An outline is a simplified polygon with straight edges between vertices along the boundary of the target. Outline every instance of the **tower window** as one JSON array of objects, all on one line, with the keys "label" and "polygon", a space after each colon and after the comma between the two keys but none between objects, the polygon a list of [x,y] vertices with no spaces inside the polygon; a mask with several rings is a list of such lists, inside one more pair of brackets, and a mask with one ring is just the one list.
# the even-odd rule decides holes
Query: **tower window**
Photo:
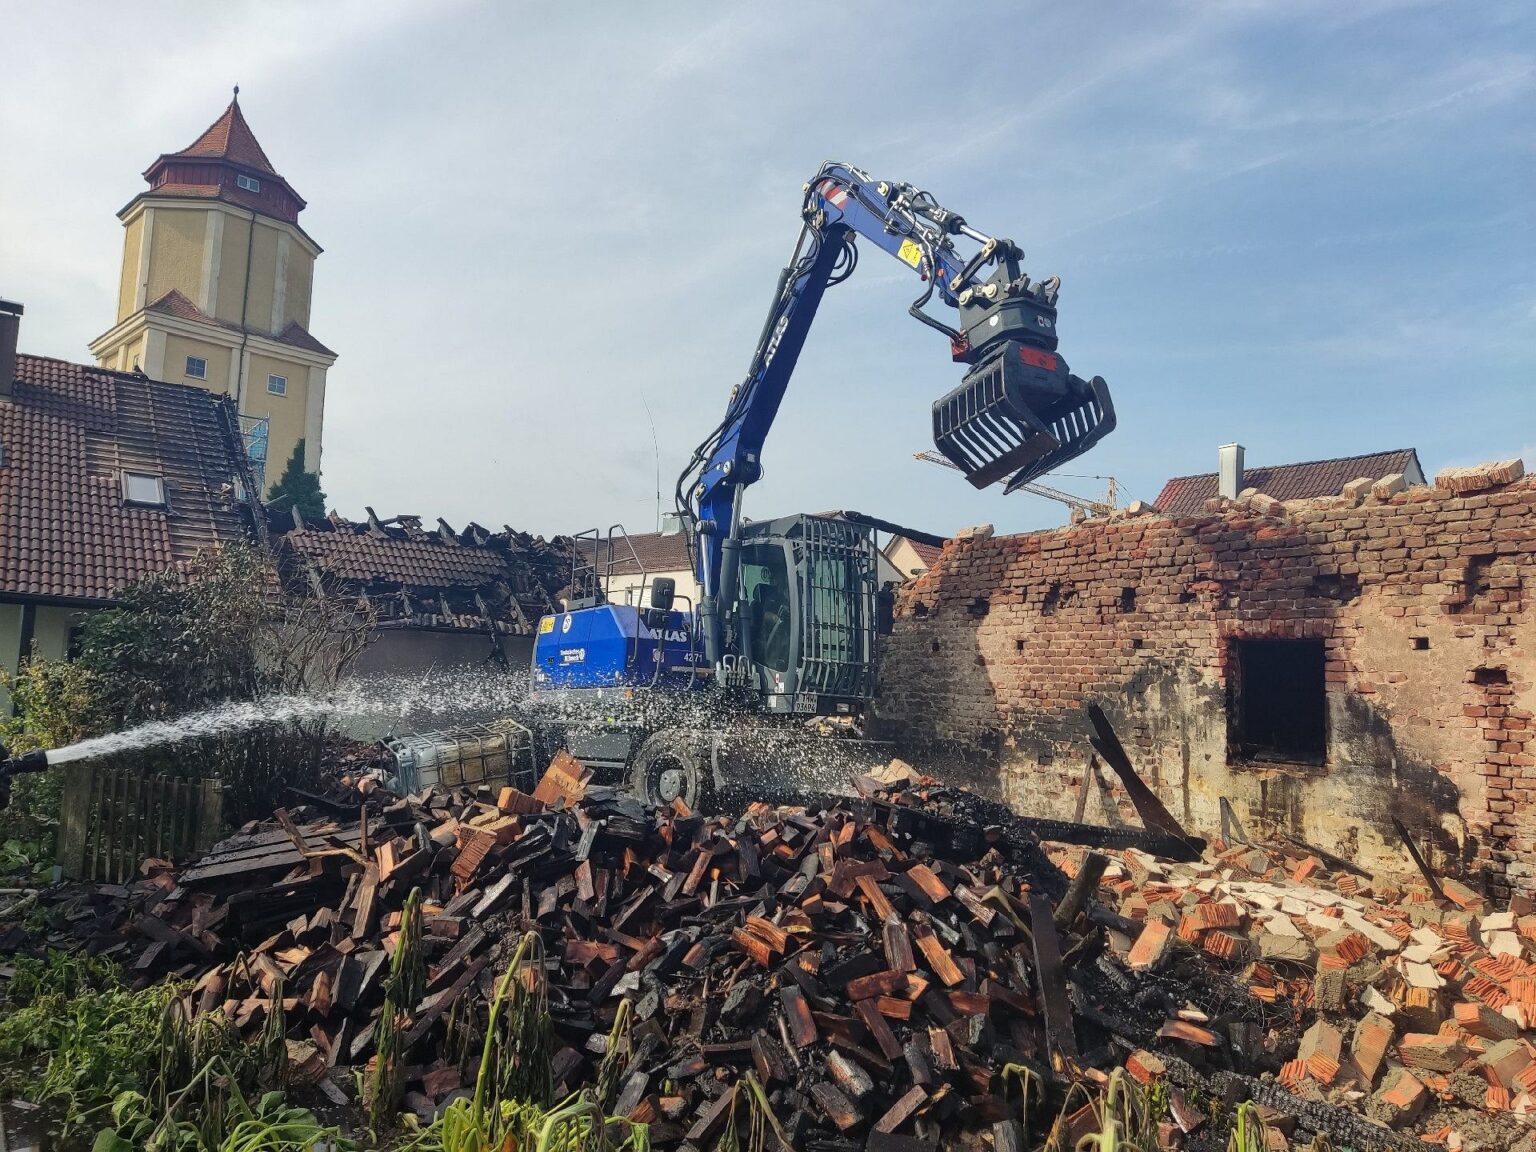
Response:
[{"label": "tower window", "polygon": [[242,174],[237,174],[237,186],[242,189],[253,192],[258,192],[262,189],[259,179]]},{"label": "tower window", "polygon": [[281,375],[269,374],[267,382],[267,389],[270,394],[281,396],[285,396],[287,392],[287,386],[288,382],[286,377]]},{"label": "tower window", "polygon": [[185,375],[190,378],[202,380],[207,377],[207,359],[193,356],[188,356],[186,360]]},{"label": "tower window", "polygon": [[163,478],[157,475],[137,474],[124,471],[122,475],[122,489],[125,502],[132,504],[162,507],[166,505]]}]

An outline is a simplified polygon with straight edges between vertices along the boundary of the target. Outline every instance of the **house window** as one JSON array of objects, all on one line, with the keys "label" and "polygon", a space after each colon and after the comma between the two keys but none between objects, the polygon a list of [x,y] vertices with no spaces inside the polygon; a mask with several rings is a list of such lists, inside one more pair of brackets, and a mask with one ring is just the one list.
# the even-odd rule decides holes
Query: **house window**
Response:
[{"label": "house window", "polygon": [[166,503],[163,478],[159,476],[124,472],[122,476],[123,499],[130,504],[164,507]]},{"label": "house window", "polygon": [[187,356],[186,361],[185,373],[187,377],[201,380],[207,378],[207,359],[193,356]]},{"label": "house window", "polygon": [[269,374],[267,382],[267,389],[270,394],[281,396],[285,396],[287,391],[287,378],[281,375]]},{"label": "house window", "polygon": [[242,174],[237,174],[237,186],[242,189],[253,192],[259,192],[261,188],[259,179]]},{"label": "house window", "polygon": [[1234,758],[1322,764],[1326,757],[1327,730],[1324,645],[1321,640],[1234,639],[1229,660],[1229,742]]}]

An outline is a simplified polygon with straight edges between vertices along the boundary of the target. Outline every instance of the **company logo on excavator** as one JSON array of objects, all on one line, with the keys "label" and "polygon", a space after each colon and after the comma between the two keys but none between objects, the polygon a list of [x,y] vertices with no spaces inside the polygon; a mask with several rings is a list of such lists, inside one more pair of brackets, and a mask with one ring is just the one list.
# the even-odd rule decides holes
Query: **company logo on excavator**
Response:
[{"label": "company logo on excavator", "polygon": [[1052,353],[1021,345],[1019,349],[1020,359],[1025,363],[1044,370],[1053,372],[1057,370],[1059,362],[1057,357]]}]

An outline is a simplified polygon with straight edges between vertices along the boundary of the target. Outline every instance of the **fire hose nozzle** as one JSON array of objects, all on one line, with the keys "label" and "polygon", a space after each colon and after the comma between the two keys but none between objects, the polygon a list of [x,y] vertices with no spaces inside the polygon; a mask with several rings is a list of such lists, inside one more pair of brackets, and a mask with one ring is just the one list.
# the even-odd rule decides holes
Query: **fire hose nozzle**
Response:
[{"label": "fire hose nozzle", "polygon": [[39,773],[47,770],[49,765],[46,750],[33,750],[16,757],[10,757],[8,749],[0,745],[0,772],[0,809],[8,808],[10,801],[10,782],[14,775],[26,773]]}]

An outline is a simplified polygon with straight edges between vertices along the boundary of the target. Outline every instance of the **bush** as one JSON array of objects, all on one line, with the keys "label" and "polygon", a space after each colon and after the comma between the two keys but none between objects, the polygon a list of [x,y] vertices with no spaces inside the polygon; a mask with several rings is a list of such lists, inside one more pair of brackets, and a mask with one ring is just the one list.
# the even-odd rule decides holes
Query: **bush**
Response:
[{"label": "bush", "polygon": [[[171,720],[231,702],[271,695],[301,695],[329,689],[370,637],[374,618],[366,606],[317,595],[285,597],[269,555],[248,547],[227,547],[203,554],[177,570],[154,575],[124,590],[119,607],[87,616],[78,630],[78,658],[72,663],[30,659],[11,685],[18,715],[7,728],[7,742],[16,750],[61,747],[86,737],[125,730],[150,721]],[[113,755],[112,766],[189,777],[218,775],[225,783],[225,816],[234,823],[269,813],[291,787],[311,787],[317,780],[327,728],[323,718],[286,720]],[[0,834],[26,839],[50,834],[58,813],[58,773],[18,778],[13,813],[0,822]]]}]

